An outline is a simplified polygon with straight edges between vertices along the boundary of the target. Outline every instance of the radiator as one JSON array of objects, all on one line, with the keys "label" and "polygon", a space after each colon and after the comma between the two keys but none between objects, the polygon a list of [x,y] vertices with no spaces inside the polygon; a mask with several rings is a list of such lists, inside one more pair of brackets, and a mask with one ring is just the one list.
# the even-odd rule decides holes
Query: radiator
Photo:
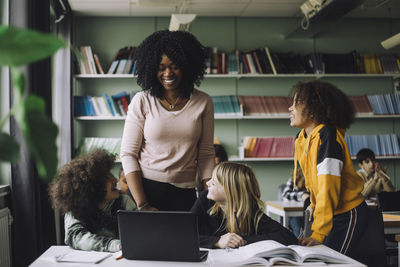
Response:
[{"label": "radiator", "polygon": [[4,209],[0,209],[0,267],[11,267],[11,230],[11,224],[12,220],[10,212],[11,211],[7,208],[2,208]]}]

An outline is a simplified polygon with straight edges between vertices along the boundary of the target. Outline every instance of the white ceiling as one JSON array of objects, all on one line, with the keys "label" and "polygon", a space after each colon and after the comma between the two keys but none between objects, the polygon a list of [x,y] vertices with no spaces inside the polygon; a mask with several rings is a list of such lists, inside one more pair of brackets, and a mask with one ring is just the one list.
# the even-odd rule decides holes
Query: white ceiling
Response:
[{"label": "white ceiling", "polygon": [[[290,17],[301,16],[300,7],[306,0],[68,0],[72,9],[76,15],[91,16],[169,16],[173,13],[193,13],[199,16],[228,16],[251,17]],[[346,15],[348,17],[381,18],[400,18],[400,0],[366,0],[363,5],[356,8]]]}]

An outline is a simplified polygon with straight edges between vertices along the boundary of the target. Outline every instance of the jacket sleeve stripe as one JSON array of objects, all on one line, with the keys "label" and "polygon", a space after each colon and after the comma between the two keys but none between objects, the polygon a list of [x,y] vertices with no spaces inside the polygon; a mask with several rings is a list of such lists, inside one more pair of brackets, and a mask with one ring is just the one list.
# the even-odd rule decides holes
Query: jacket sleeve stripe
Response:
[{"label": "jacket sleeve stripe", "polygon": [[341,172],[343,168],[343,162],[340,160],[333,158],[325,158],[321,163],[317,164],[317,169],[318,173],[317,174],[318,176],[323,175],[328,175],[341,176]]}]

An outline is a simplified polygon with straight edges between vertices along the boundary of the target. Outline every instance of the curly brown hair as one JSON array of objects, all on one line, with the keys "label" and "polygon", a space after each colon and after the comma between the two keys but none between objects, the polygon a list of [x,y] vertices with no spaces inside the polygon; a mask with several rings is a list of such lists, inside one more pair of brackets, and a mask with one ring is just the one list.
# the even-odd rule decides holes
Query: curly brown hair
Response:
[{"label": "curly brown hair", "polygon": [[340,90],[335,86],[328,82],[319,80],[307,82],[299,82],[292,88],[291,95],[294,97],[295,105],[304,103],[305,107],[304,111],[306,116],[319,124],[324,124],[345,129],[350,127],[351,124],[354,120],[355,115],[354,108],[348,97]]},{"label": "curly brown hair", "polygon": [[205,49],[192,33],[184,31],[176,31],[162,30],[155,32],[146,38],[138,47],[135,54],[136,66],[135,73],[137,76],[137,83],[144,90],[150,91],[151,95],[162,99],[164,90],[156,75],[159,67],[163,53],[182,71],[183,77],[180,86],[182,97],[189,97],[193,91],[195,83],[198,87],[204,76],[206,65],[205,66],[206,54]]},{"label": "curly brown hair", "polygon": [[106,194],[106,183],[109,178],[110,173],[115,161],[115,156],[103,150],[99,149],[85,156],[76,158],[59,169],[57,177],[49,186],[49,194],[53,208],[59,209],[62,214],[69,212],[75,217],[90,223],[99,219],[99,203],[104,201]]}]

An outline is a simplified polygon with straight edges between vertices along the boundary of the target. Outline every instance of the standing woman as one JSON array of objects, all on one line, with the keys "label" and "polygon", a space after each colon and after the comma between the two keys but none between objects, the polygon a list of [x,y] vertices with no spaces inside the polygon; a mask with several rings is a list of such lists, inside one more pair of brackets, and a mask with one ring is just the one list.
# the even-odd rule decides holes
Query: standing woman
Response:
[{"label": "standing woman", "polygon": [[153,33],[142,42],[137,49],[135,56],[137,81],[143,90],[135,95],[129,106],[128,114],[125,123],[121,147],[121,159],[129,188],[140,210],[190,210],[196,199],[195,179],[197,170],[203,183],[210,178],[215,164],[214,159],[215,155],[213,146],[214,120],[213,104],[210,96],[194,88],[203,79],[205,67],[205,53],[204,48],[194,36],[188,32],[163,30]]}]

